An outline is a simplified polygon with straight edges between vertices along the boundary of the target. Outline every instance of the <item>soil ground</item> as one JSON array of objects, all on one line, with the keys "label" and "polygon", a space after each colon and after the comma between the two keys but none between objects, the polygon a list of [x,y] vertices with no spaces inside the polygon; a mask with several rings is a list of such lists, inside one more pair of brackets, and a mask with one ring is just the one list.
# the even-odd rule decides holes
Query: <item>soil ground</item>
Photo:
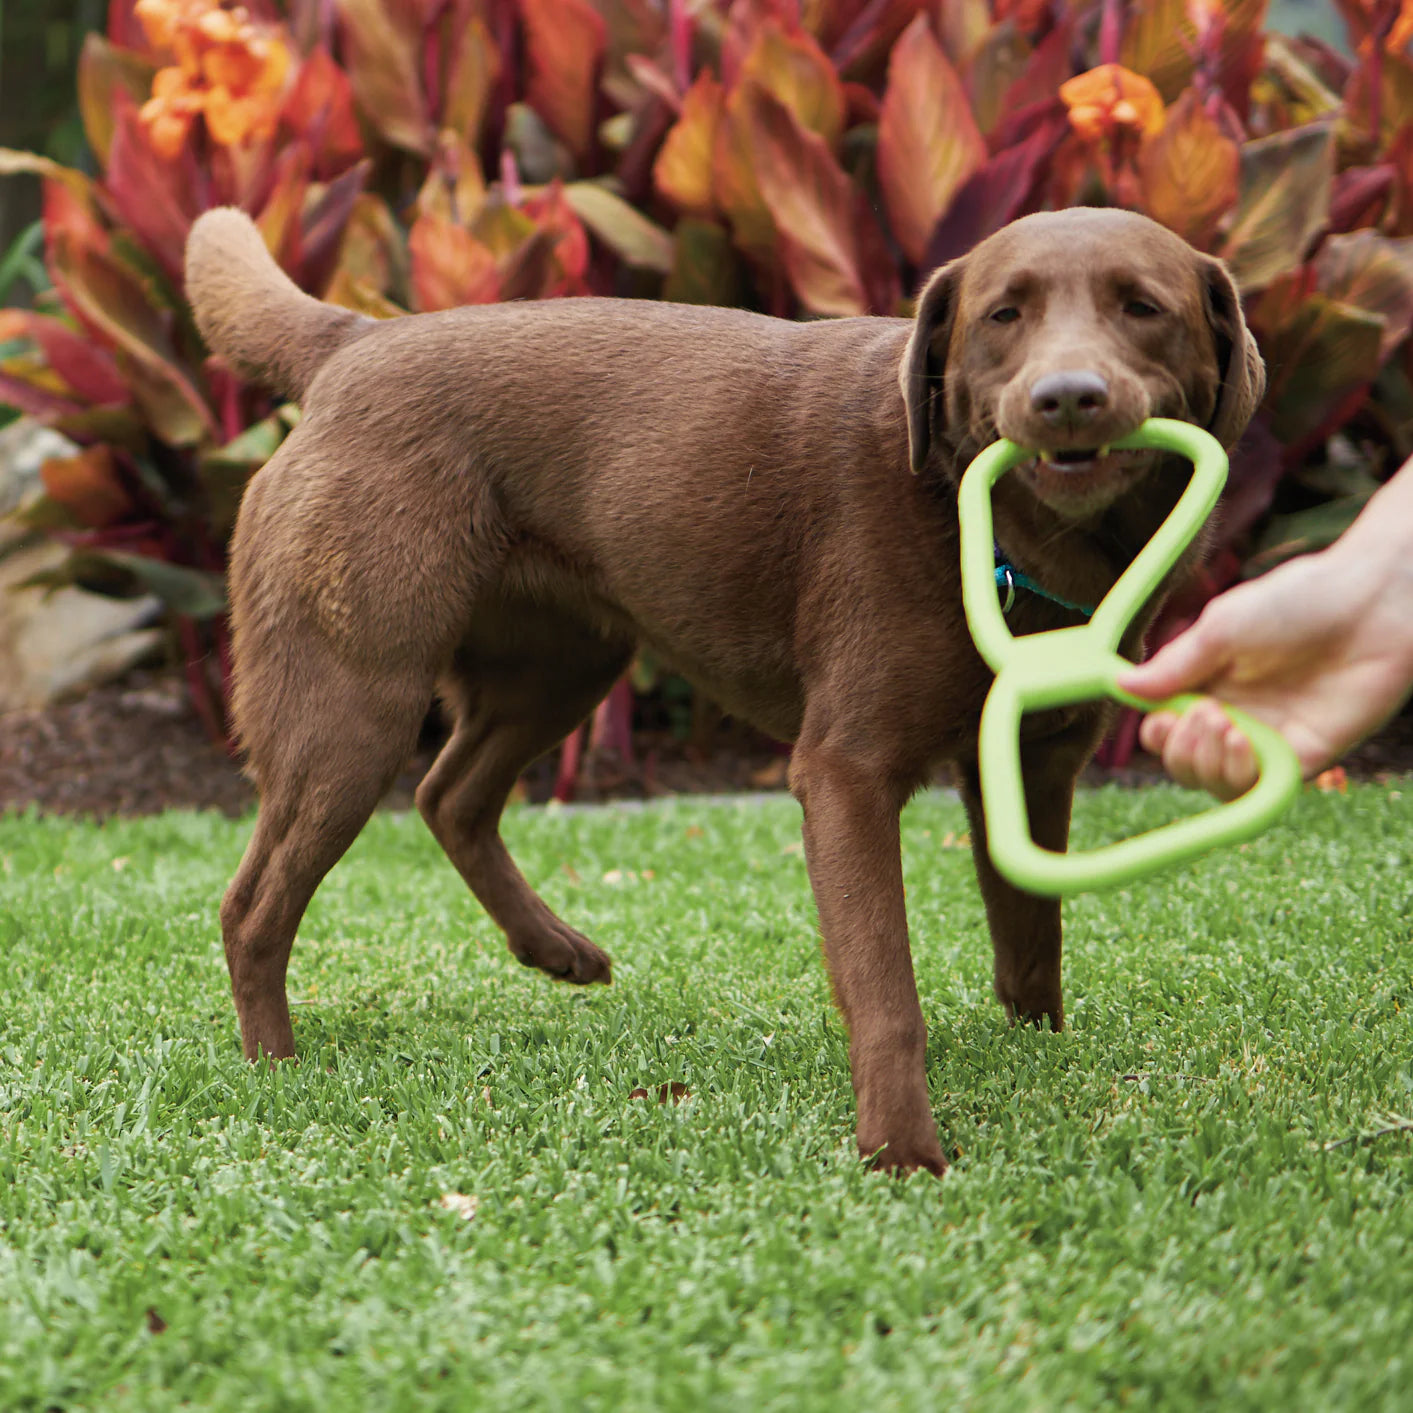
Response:
[{"label": "soil ground", "polygon": [[[189,704],[182,678],[174,672],[144,670],[78,699],[43,711],[0,714],[0,811],[34,807],[45,813],[101,817],[144,815],[170,808],[212,809],[234,816],[252,807],[256,794],[231,755],[211,742]],[[784,789],[787,758],[781,748],[727,721],[712,732],[705,747],[686,746],[666,731],[635,736],[640,757],[627,768],[612,754],[589,756],[576,798],[586,802],[664,794],[715,793]],[[1376,778],[1413,772],[1413,711],[1406,711],[1343,762],[1351,778]],[[431,726],[383,804],[405,809],[437,749],[436,729]],[[1119,772],[1090,767],[1090,780],[1137,784],[1159,777],[1156,761],[1141,755]],[[551,755],[528,771],[522,786],[526,799],[546,800],[553,787],[555,760]]]}]

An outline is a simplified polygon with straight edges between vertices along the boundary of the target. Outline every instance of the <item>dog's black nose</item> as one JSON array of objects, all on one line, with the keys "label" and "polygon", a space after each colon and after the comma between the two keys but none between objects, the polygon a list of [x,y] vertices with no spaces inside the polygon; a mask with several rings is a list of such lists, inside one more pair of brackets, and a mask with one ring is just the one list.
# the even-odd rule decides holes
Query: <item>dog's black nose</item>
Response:
[{"label": "dog's black nose", "polygon": [[1101,375],[1089,370],[1067,370],[1048,374],[1038,379],[1031,387],[1031,404],[1049,426],[1076,427],[1091,419],[1107,406],[1109,395],[1107,383]]}]

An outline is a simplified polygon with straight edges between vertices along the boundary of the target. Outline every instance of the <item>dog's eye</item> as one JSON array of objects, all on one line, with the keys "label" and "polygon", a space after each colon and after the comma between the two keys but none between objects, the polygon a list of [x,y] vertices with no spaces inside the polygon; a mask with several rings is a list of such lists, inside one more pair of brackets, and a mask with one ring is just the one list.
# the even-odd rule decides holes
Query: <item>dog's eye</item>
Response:
[{"label": "dog's eye", "polygon": [[1127,301],[1124,306],[1124,313],[1134,318],[1153,318],[1162,312],[1160,308],[1147,300],[1134,298]]},{"label": "dog's eye", "polygon": [[991,321],[1000,324],[1010,324],[1020,319],[1021,315],[1019,309],[1013,306],[1005,306],[994,311],[988,316]]}]

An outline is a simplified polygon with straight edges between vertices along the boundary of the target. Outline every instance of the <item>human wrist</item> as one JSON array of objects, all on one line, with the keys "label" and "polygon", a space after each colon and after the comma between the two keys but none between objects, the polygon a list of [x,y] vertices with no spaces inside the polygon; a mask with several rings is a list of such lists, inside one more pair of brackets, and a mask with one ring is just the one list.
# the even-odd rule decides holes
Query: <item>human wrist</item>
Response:
[{"label": "human wrist", "polygon": [[1349,529],[1322,553],[1322,558],[1341,574],[1377,584],[1379,593],[1408,596],[1409,608],[1413,612],[1413,479],[1406,468],[1371,498]]}]

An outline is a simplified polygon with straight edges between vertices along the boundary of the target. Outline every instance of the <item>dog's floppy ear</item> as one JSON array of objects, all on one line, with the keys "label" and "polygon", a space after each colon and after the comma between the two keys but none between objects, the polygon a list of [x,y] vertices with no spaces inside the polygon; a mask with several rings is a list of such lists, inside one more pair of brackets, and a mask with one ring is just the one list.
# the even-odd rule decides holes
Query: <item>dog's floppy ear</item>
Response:
[{"label": "dog's floppy ear", "polygon": [[947,346],[950,338],[962,270],[962,260],[955,260],[936,271],[927,282],[918,298],[915,326],[907,344],[899,372],[899,381],[907,413],[910,467],[914,473],[921,472],[931,449],[934,399],[942,395],[942,382]]},{"label": "dog's floppy ear", "polygon": [[1219,259],[1203,257],[1201,270],[1206,286],[1207,315],[1215,336],[1221,380],[1216,404],[1207,429],[1226,449],[1232,447],[1242,434],[1264,395],[1266,381],[1264,364],[1255,341],[1243,318],[1239,295],[1227,267]]}]

